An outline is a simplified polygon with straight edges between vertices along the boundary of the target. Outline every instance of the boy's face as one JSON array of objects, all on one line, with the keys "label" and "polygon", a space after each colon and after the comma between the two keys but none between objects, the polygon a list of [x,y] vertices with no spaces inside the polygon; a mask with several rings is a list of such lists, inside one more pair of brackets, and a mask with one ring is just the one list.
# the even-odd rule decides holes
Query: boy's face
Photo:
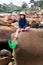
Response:
[{"label": "boy's face", "polygon": [[19,15],[21,16],[19,17],[23,19],[24,17],[24,15]]}]

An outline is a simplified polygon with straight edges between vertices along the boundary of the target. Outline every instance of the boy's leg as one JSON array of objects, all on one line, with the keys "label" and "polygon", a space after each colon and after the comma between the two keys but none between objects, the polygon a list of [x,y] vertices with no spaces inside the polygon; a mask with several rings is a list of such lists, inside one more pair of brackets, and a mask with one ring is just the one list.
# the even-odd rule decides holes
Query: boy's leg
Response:
[{"label": "boy's leg", "polygon": [[15,36],[16,39],[18,37],[18,33],[22,32],[21,31],[21,29],[19,27],[16,31]]},{"label": "boy's leg", "polygon": [[30,30],[30,27],[27,27],[23,30],[28,31]]}]

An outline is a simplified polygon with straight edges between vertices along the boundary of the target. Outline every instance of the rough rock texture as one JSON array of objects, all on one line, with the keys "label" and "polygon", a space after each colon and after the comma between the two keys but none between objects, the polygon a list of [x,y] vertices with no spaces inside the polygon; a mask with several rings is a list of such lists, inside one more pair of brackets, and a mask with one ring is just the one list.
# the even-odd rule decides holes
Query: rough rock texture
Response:
[{"label": "rough rock texture", "polygon": [[11,52],[5,49],[4,49],[0,51],[0,65],[6,65],[10,62],[11,62],[12,59],[11,58],[12,54],[11,56]]},{"label": "rough rock texture", "polygon": [[5,57],[1,58],[0,59],[0,65],[7,65],[11,60],[11,58]]},{"label": "rough rock texture", "polygon": [[4,42],[9,40],[12,33],[15,32],[16,28],[14,27],[2,26],[0,26],[0,42]]},{"label": "rough rock texture", "polygon": [[43,29],[33,29],[28,32],[21,32],[18,37],[18,45],[16,49],[15,50],[16,59],[17,65],[43,65]]},{"label": "rough rock texture", "polygon": [[4,49],[0,51],[0,57],[7,57],[11,58],[12,55],[11,52],[5,49]]},{"label": "rough rock texture", "polygon": [[12,61],[11,63],[10,61],[8,65],[12,65]]}]

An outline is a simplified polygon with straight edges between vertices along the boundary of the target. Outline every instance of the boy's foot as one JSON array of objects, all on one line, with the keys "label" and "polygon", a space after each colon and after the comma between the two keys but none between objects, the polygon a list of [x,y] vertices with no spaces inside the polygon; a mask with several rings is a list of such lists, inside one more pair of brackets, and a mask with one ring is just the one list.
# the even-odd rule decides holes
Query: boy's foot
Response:
[{"label": "boy's foot", "polygon": [[18,36],[16,35],[14,35],[14,40],[18,39]]},{"label": "boy's foot", "polygon": [[27,31],[30,31],[30,27],[27,27],[23,30]]}]

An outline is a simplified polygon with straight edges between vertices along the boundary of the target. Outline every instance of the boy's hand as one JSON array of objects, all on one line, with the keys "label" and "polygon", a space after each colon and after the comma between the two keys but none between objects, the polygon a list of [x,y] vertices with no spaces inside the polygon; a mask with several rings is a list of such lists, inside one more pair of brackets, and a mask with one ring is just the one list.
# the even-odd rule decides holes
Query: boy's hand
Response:
[{"label": "boy's hand", "polygon": [[24,29],[21,29],[21,31],[24,31]]}]

